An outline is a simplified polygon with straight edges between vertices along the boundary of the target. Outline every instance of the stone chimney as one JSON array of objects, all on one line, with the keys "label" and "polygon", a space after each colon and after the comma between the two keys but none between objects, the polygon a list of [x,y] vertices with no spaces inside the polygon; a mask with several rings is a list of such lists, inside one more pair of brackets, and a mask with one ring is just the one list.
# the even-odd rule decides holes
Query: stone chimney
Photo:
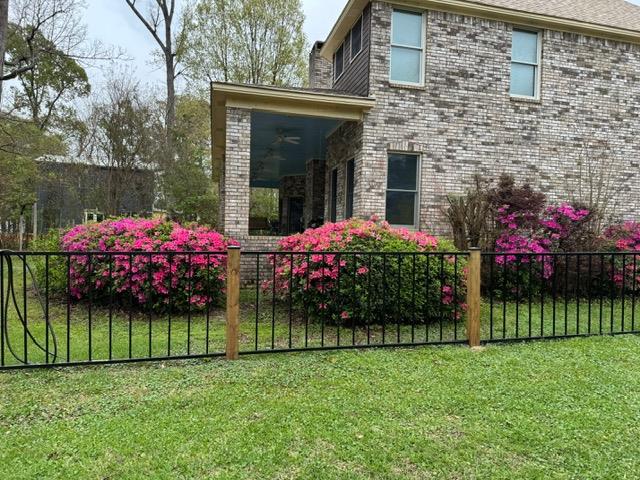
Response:
[{"label": "stone chimney", "polygon": [[326,59],[320,55],[320,51],[325,43],[317,40],[314,45],[309,56],[309,86],[312,88],[321,88],[330,89],[333,85],[333,67],[332,62]]}]

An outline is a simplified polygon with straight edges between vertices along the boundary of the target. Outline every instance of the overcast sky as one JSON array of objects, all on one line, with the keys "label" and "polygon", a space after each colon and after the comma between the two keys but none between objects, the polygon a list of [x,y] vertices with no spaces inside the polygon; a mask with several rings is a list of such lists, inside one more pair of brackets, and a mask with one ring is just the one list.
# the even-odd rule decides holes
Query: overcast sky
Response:
[{"label": "overcast sky", "polygon": [[[125,50],[132,59],[130,66],[143,82],[162,84],[162,71],[148,63],[155,45],[151,37],[135,17],[123,0],[87,0],[86,21],[91,35],[106,44],[119,46]],[[306,18],[305,31],[310,44],[317,40],[324,40],[348,0],[302,0],[304,11]],[[101,81],[102,77],[99,71],[89,71],[92,81],[97,87]],[[633,3],[640,4],[640,0],[628,0]]]},{"label": "overcast sky", "polygon": [[[87,0],[86,22],[91,36],[100,40],[105,44],[118,46],[125,50],[131,59],[130,65],[142,82],[159,83],[163,81],[163,72],[154,65],[149,64],[151,53],[156,46],[151,37],[123,0]],[[310,44],[317,40],[324,40],[348,0],[302,0],[306,18],[305,31]],[[99,84],[102,76],[98,70],[89,71],[93,84]],[[179,5],[185,0],[178,0]]]}]

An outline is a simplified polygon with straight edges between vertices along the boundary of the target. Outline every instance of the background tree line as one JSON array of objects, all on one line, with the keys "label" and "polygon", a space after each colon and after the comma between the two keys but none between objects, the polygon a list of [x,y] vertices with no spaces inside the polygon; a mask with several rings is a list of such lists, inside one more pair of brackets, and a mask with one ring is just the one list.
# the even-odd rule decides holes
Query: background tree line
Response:
[{"label": "background tree line", "polygon": [[[3,186],[0,190],[0,219],[15,218],[35,201],[35,185],[39,182],[57,183],[70,192],[76,187],[75,174],[56,179],[55,169],[40,169],[42,159],[60,159],[83,166],[102,167],[108,174],[107,180],[93,192],[92,202],[107,215],[118,215],[136,170],[153,171],[154,185],[154,207],[181,221],[195,220],[214,225],[217,217],[217,186],[211,181],[209,83],[216,80],[257,84],[302,85],[306,83],[306,40],[303,30],[304,17],[300,0],[118,0],[126,4],[141,29],[150,35],[157,47],[153,61],[163,68],[165,80],[163,87],[140,84],[128,64],[127,52],[93,41],[82,18],[88,5],[82,0],[0,0],[0,176]],[[87,72],[91,67],[104,69],[104,84],[94,88]]]}]

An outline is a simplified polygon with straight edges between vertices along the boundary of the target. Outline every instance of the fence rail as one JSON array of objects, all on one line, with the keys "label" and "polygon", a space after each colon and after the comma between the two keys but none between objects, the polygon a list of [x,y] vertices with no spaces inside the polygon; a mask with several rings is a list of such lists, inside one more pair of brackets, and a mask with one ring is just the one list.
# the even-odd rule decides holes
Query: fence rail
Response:
[{"label": "fence rail", "polygon": [[568,253],[556,254],[453,252],[243,252],[234,247],[222,252],[0,252],[0,369],[216,357],[236,359],[239,355],[312,350],[454,344],[467,343],[474,347],[483,343],[612,334],[638,333],[638,294],[640,278],[640,253]]}]

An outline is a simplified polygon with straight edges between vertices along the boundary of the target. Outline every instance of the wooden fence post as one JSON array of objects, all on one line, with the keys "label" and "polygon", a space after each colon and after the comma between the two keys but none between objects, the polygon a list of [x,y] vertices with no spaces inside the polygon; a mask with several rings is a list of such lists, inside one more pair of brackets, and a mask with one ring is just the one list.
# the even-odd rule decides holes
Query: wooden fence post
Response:
[{"label": "wooden fence post", "polygon": [[239,356],[239,335],[240,313],[240,265],[241,251],[239,246],[229,246],[227,252],[226,296],[226,360],[237,360]]},{"label": "wooden fence post", "polygon": [[469,346],[474,347],[480,346],[480,327],[481,293],[481,252],[479,248],[472,248],[470,251],[470,257],[468,265],[467,296],[468,311],[467,312],[467,330]]}]

